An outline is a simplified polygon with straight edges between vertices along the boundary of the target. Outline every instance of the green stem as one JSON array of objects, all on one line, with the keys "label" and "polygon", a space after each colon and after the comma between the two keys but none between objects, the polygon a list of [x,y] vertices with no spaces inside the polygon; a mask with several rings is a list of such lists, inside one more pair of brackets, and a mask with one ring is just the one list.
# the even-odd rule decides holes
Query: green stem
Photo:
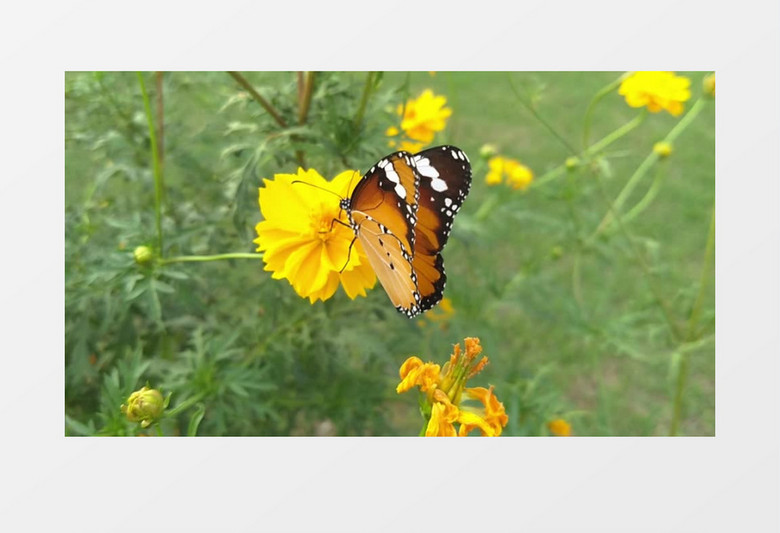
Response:
[{"label": "green stem", "polygon": [[165,411],[165,417],[173,417],[178,415],[178,414],[199,402],[205,397],[205,393],[199,393],[189,398],[178,405],[174,408]]},{"label": "green stem", "polygon": [[650,205],[657,195],[664,180],[666,167],[663,164],[658,167],[655,178],[650,188],[642,199],[629,211],[622,217],[624,223],[630,222],[645,210]]},{"label": "green stem", "polygon": [[[611,208],[606,214],[590,239],[591,240],[606,229],[612,222],[616,213],[620,212],[623,204],[627,199],[652,165],[659,160],[659,155],[654,151],[651,152],[640,165],[630,178],[613,203]],[[704,98],[699,98],[685,115],[666,136],[663,140],[671,144],[692,122],[701,111],[705,103]]]},{"label": "green stem", "polygon": [[[696,330],[703,302],[708,285],[714,257],[715,229],[715,206],[713,205],[708,235],[699,282],[699,290],[689,318],[686,338],[689,343],[693,341],[697,334]],[[674,398],[672,420],[670,426],[670,437],[677,434],[682,416],[683,406],[683,397],[687,379],[689,350],[681,350]]]},{"label": "green stem", "polygon": [[[582,152],[578,157],[583,159],[587,158],[600,151],[627,134],[641,124],[647,113],[640,113],[635,118],[612,132]],[[528,188],[536,188],[545,184],[557,178],[565,173],[567,169],[564,162],[533,181]]]},{"label": "green stem", "polygon": [[591,155],[602,150],[640,125],[644,120],[647,115],[646,109],[642,109],[633,119],[595,143],[584,151],[584,154]]},{"label": "green stem", "polygon": [[354,129],[357,130],[360,126],[362,124],[363,118],[368,101],[373,89],[374,84],[375,72],[372,71],[367,74],[366,80],[357,113],[353,122]]},{"label": "green stem", "polygon": [[275,120],[280,127],[287,128],[288,126],[284,120],[271,104],[265,100],[243,76],[237,72],[232,71],[228,71],[228,74],[232,76]]},{"label": "green stem", "polygon": [[206,262],[230,259],[262,259],[263,254],[257,253],[224,253],[226,254],[203,255],[179,256],[160,260],[159,263],[162,265],[180,262]]},{"label": "green stem", "polygon": [[158,151],[158,146],[149,97],[145,85],[142,73],[137,71],[137,75],[141,91],[146,115],[153,161],[153,169],[155,185],[155,207],[156,227],[158,239],[158,252],[161,258],[164,254],[164,247],[162,227],[162,200],[164,188],[162,168],[160,162],[160,155]]},{"label": "green stem", "polygon": [[621,217],[617,212],[613,211],[613,205],[609,203],[609,198],[597,173],[595,176],[598,188],[605,202],[608,206],[608,213],[612,213],[616,221],[618,227],[626,239],[641,270],[647,282],[651,292],[665,319],[674,343],[679,343],[684,337],[682,332],[676,322],[674,321],[672,313],[662,296],[660,291],[656,285],[649,266],[645,261],[641,251],[637,247],[632,237],[624,225]]},{"label": "green stem", "polygon": [[530,104],[525,101],[513,83],[511,76],[508,76],[509,85],[520,103],[527,110],[557,139],[560,143],[564,145],[571,154],[576,154],[577,150],[543,118]]},{"label": "green stem", "polygon": [[696,329],[701,311],[701,309],[705,295],[705,290],[709,282],[712,262],[714,258],[715,230],[715,206],[713,205],[707,243],[705,247],[704,258],[699,283],[699,291],[695,302],[692,309],[688,324],[688,330],[687,337],[689,342],[695,338],[696,334]]},{"label": "green stem", "polygon": [[583,151],[588,150],[591,125],[591,119],[593,110],[598,102],[599,102],[608,94],[618,87],[625,78],[627,74],[623,74],[618,78],[601,89],[593,98],[587,107],[584,119],[583,132]]},{"label": "green stem", "polygon": [[299,108],[299,112],[298,121],[301,125],[306,123],[307,118],[312,98],[313,92],[315,72],[308,71],[305,75],[301,100],[301,104]]}]

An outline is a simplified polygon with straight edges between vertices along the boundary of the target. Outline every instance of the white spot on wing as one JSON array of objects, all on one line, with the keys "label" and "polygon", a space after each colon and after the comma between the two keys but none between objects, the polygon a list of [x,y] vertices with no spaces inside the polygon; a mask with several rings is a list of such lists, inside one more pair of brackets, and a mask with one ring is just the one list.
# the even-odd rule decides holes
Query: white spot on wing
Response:
[{"label": "white spot on wing", "polygon": [[390,165],[384,169],[387,177],[391,182],[398,184],[400,184],[400,178],[393,167]]},{"label": "white spot on wing", "polygon": [[431,186],[435,191],[440,192],[447,190],[447,183],[443,180],[437,177],[431,179]]},{"label": "white spot on wing", "polygon": [[430,165],[430,159],[417,156],[415,158],[416,165],[415,165],[419,173],[424,176],[434,179],[439,178],[439,173],[436,168]]},{"label": "white spot on wing", "polygon": [[404,187],[399,183],[395,186],[395,191],[398,196],[403,199],[407,198],[406,197],[406,191]]}]

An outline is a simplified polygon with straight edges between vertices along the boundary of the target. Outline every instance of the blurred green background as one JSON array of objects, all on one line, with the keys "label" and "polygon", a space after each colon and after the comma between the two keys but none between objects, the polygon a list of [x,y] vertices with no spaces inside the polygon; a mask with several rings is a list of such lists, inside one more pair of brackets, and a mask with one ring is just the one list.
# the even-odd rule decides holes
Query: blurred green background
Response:
[{"label": "blurred green background", "polygon": [[[134,263],[133,250],[140,245],[156,246],[155,189],[148,121],[136,72],[73,72],[65,74],[65,435],[159,434],[128,422],[118,407],[145,383],[168,394],[175,414],[163,419],[158,432],[169,435],[417,435],[423,423],[414,390],[397,396],[398,368],[410,354],[442,364],[463,337],[479,337],[490,364],[469,385],[493,386],[510,419],[503,435],[548,435],[547,422],[564,417],[575,435],[715,435],[714,266],[704,258],[714,201],[715,114],[712,100],[675,141],[672,155],[652,166],[625,206],[635,205],[657,179],[658,195],[641,215],[592,241],[588,240],[631,175],[682,117],[650,112],[639,126],[579,167],[539,180],[582,149],[583,119],[593,96],[620,76],[619,72],[389,72],[374,76],[362,121],[355,121],[369,76],[363,72],[316,73],[311,107],[305,124],[284,130],[227,72],[142,73],[155,121],[162,100],[164,195],[162,210],[163,258],[254,251],[255,225],[261,218],[256,195],[263,178],[296,171],[300,156],[328,180],[344,169],[366,170],[389,151],[385,130],[398,122],[396,106],[428,89],[446,97],[452,116],[433,144],[455,143],[469,155],[474,171],[472,190],[456,220],[444,256],[448,279],[445,294],[456,311],[436,321],[440,308],[411,321],[394,310],[379,283],[366,297],[350,301],[340,289],[332,299],[312,305],[297,296],[286,280],[273,280],[258,258],[143,266]],[[299,106],[296,72],[247,72],[242,74],[289,124],[296,124]],[[479,149],[487,143],[531,168],[537,181],[525,192],[484,184],[488,166]],[[598,140],[641,114],[613,90],[594,106],[591,139]],[[703,72],[683,72],[692,82],[687,110],[700,95]]]}]

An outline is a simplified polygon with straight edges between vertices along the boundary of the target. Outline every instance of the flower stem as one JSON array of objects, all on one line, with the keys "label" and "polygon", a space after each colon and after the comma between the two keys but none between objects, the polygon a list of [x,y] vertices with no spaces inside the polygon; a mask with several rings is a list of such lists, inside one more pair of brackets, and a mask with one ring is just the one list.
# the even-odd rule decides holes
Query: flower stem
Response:
[{"label": "flower stem", "polygon": [[143,100],[149,133],[150,142],[152,154],[153,171],[155,186],[155,210],[156,226],[158,241],[158,252],[161,258],[164,253],[164,248],[161,215],[164,186],[161,162],[161,157],[158,151],[158,146],[149,97],[145,85],[142,73],[137,71],[138,78]]},{"label": "flower stem", "polygon": [[665,319],[674,343],[678,343],[683,340],[684,336],[674,319],[672,313],[657,287],[649,266],[644,259],[642,253],[637,247],[631,235],[623,223],[622,218],[614,209],[613,205],[609,204],[609,200],[601,180],[597,173],[595,177],[599,189],[605,202],[608,206],[608,213],[613,214],[618,227],[623,234],[631,249],[636,260],[639,265],[646,280],[649,288]]},{"label": "flower stem", "polygon": [[287,128],[288,126],[284,120],[271,104],[265,100],[243,76],[237,72],[233,71],[228,71],[228,74],[232,76],[275,120],[280,127]]},{"label": "flower stem", "polygon": [[577,150],[543,118],[528,102],[526,102],[513,83],[511,76],[508,77],[509,84],[516,97],[523,107],[531,113],[555,138],[566,147],[570,154],[576,154]]},{"label": "flower stem", "polygon": [[312,98],[314,84],[315,72],[310,71],[305,74],[299,110],[298,121],[301,125],[305,124],[306,122]]},{"label": "flower stem", "polygon": [[165,411],[165,417],[170,418],[176,416],[183,411],[202,400],[206,395],[202,393],[199,393],[185,400],[174,408]]},{"label": "flower stem", "polygon": [[641,112],[630,121],[625,124],[595,143],[584,151],[584,154],[591,155],[600,151],[608,146],[634,129],[642,123],[647,115],[647,111],[643,109]]},{"label": "flower stem", "polygon": [[625,77],[625,73],[618,78],[601,89],[593,98],[587,107],[584,119],[583,134],[583,151],[588,150],[590,134],[592,113],[597,103],[601,100],[608,94],[618,87]]},{"label": "flower stem", "polygon": [[363,91],[356,116],[353,123],[355,131],[359,128],[362,123],[366,107],[373,89],[375,82],[375,77],[376,73],[370,70],[367,75]]},{"label": "flower stem", "polygon": [[[602,150],[634,129],[644,120],[646,113],[641,113],[633,119],[604,137],[583,151],[578,157],[585,159]],[[564,174],[567,166],[563,163],[542,175],[530,184],[529,188],[535,188],[555,179]]]},{"label": "flower stem", "polygon": [[[611,209],[607,212],[592,236],[591,240],[596,236],[603,231],[612,223],[615,214],[621,211],[622,206],[649,169],[659,158],[659,155],[653,151],[651,152],[640,165],[630,178],[613,203]],[[699,98],[685,115],[666,136],[663,141],[672,144],[675,139],[687,128],[701,111],[705,103],[703,98]]]},{"label": "flower stem", "polygon": [[[713,205],[709,230],[699,282],[699,290],[689,318],[686,338],[689,343],[695,339],[697,334],[696,330],[705,294],[709,281],[712,263],[714,256],[715,230],[715,206]],[[687,379],[689,350],[681,350],[674,398],[672,419],[669,433],[671,437],[678,433],[683,407],[683,395]]]},{"label": "flower stem", "polygon": [[649,206],[658,194],[665,177],[665,165],[662,164],[658,167],[655,178],[650,188],[642,199],[629,211],[622,217],[624,223],[629,222],[635,218]]},{"label": "flower stem", "polygon": [[224,253],[226,254],[203,255],[179,256],[160,260],[160,264],[164,265],[167,264],[181,262],[206,262],[230,259],[262,259],[263,254],[257,253]]}]

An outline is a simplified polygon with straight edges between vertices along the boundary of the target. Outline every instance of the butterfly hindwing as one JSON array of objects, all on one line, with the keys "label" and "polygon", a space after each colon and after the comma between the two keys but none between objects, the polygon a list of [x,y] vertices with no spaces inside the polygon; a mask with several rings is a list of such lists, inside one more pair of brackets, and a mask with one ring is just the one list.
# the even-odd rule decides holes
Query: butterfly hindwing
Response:
[{"label": "butterfly hindwing", "polygon": [[471,183],[471,168],[469,160],[463,151],[453,146],[446,145],[428,149],[413,156],[413,160],[420,176],[418,218],[415,228],[415,254],[413,260],[413,267],[418,279],[418,289],[421,294],[421,312],[431,308],[441,300],[446,282],[446,276],[441,252],[449,237],[454,219],[470,189]]}]

